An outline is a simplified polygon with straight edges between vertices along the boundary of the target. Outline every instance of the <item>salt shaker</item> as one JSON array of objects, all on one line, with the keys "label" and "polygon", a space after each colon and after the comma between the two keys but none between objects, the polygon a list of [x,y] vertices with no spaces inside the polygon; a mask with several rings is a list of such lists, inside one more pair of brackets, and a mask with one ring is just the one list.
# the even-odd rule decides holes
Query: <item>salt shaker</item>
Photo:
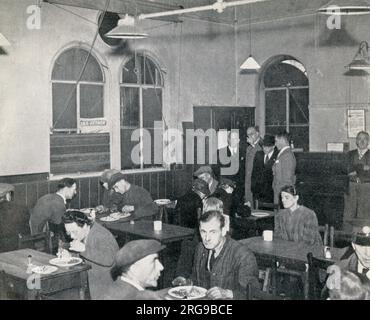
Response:
[{"label": "salt shaker", "polygon": [[32,273],[32,267],[33,269],[32,260],[32,255],[28,255],[27,260],[27,269],[26,273],[28,274]]},{"label": "salt shaker", "polygon": [[325,257],[326,259],[330,259],[332,258],[330,250],[330,247],[325,247],[324,250]]}]

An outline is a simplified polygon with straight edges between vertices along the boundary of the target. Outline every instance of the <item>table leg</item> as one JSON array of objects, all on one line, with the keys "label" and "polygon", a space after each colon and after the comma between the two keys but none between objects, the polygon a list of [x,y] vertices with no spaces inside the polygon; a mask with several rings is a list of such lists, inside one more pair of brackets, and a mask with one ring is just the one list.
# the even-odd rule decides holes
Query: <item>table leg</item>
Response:
[{"label": "table leg", "polygon": [[302,273],[302,279],[304,287],[304,298],[305,300],[309,300],[309,283],[308,270],[306,269],[307,270]]},{"label": "table leg", "polygon": [[91,299],[88,280],[88,275],[87,271],[81,273],[80,278],[81,283],[80,286],[79,295],[81,300],[85,300],[85,299],[89,300]]}]

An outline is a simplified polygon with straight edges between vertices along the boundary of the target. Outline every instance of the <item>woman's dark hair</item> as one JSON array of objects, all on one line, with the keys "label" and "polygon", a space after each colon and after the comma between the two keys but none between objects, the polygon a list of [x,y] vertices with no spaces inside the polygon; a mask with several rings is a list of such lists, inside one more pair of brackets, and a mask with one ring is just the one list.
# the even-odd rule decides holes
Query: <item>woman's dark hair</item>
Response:
[{"label": "woman's dark hair", "polygon": [[65,178],[63,179],[59,181],[58,180],[57,191],[58,191],[66,187],[72,187],[74,183],[75,184],[77,185],[77,183],[75,179],[71,178]]},{"label": "woman's dark hair", "polygon": [[70,210],[72,211],[67,211],[65,215],[63,217],[63,222],[64,224],[73,223],[75,222],[79,227],[83,227],[84,225],[88,225],[88,226],[92,225],[93,221],[88,218],[87,215],[80,211],[74,210]]},{"label": "woman's dark hair", "polygon": [[286,185],[281,189],[280,194],[280,199],[281,197],[281,193],[284,192],[288,193],[294,196],[299,196],[298,200],[298,204],[302,204],[303,198],[298,188],[297,188],[293,185]]},{"label": "woman's dark hair", "polygon": [[121,275],[126,273],[129,269],[131,265],[127,266],[128,265],[120,266],[115,265],[111,268],[110,273],[113,280],[114,281],[116,281]]},{"label": "woman's dark hair", "polygon": [[200,226],[200,222],[209,222],[212,218],[216,218],[218,219],[220,223],[220,227],[223,228],[225,225],[225,218],[222,212],[213,210],[214,211],[208,211],[202,214],[201,215],[199,219],[199,224]]}]

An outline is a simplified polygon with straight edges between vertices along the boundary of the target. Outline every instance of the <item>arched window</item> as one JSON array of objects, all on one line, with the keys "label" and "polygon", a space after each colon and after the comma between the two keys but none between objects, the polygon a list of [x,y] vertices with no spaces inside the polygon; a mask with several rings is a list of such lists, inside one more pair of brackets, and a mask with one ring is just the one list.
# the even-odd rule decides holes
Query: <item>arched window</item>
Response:
[{"label": "arched window", "polygon": [[84,48],[79,46],[67,49],[58,56],[53,66],[51,78],[52,88],[52,125],[50,139],[50,170],[52,174],[65,174],[85,172],[98,172],[110,167],[110,139],[104,109],[104,75],[98,60]]},{"label": "arched window", "polygon": [[266,134],[274,134],[283,129],[287,130],[291,135],[295,148],[302,148],[307,152],[309,148],[309,83],[305,67],[298,61],[290,57],[281,57],[268,66],[264,73],[263,80],[265,99],[265,122]]},{"label": "arched window", "polygon": [[52,127],[53,131],[80,132],[80,119],[89,118],[104,118],[104,79],[102,70],[97,60],[86,50],[80,47],[75,47],[66,50],[59,55],[53,67],[52,76],[52,104],[53,108]]},{"label": "arched window", "polygon": [[[158,149],[158,142],[163,141],[163,125],[157,126],[162,123],[163,77],[158,65],[149,57],[144,53],[139,53],[129,59],[122,69],[120,89],[121,123],[121,165],[122,169],[126,169],[156,167],[161,167],[163,158],[161,145]],[[139,145],[140,149],[140,161],[133,160],[131,151]],[[141,137],[140,142],[130,140],[134,130],[137,134],[138,130],[143,129],[140,134]],[[155,134],[157,138],[154,138]]]}]

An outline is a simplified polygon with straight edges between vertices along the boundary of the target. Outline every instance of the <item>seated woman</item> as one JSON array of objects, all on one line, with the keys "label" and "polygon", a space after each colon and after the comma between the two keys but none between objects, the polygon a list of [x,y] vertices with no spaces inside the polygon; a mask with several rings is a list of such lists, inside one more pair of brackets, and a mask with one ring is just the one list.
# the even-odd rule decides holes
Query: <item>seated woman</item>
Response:
[{"label": "seated woman", "polygon": [[309,245],[322,245],[322,240],[319,231],[317,218],[315,212],[298,203],[299,197],[294,186],[283,186],[281,193],[281,198],[284,208],[284,209],[279,210],[275,217],[275,224],[274,237],[281,239],[298,242],[302,242]]},{"label": "seated woman", "polygon": [[92,267],[88,272],[91,299],[100,299],[104,294],[106,289],[112,285],[113,281],[110,275],[110,269],[113,265],[115,255],[119,248],[115,238],[108,230],[99,224],[92,221],[83,213],[79,211],[67,211],[66,215],[63,218],[63,220],[67,234],[73,239],[69,249],[78,252],[83,259]]}]

